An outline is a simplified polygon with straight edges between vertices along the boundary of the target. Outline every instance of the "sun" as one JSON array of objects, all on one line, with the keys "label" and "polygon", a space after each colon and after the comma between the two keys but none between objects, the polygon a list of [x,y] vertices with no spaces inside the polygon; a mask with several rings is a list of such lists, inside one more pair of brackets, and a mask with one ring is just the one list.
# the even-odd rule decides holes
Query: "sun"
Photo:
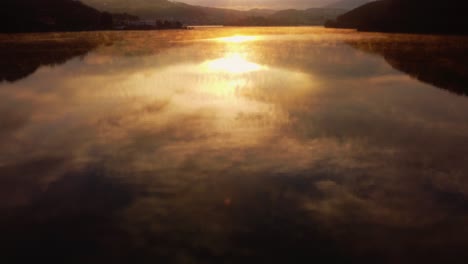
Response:
[{"label": "sun", "polygon": [[229,54],[222,58],[206,62],[204,66],[207,71],[214,72],[224,72],[234,74],[239,74],[251,72],[261,70],[262,66],[258,64],[246,60],[241,54],[235,53],[233,54]]}]

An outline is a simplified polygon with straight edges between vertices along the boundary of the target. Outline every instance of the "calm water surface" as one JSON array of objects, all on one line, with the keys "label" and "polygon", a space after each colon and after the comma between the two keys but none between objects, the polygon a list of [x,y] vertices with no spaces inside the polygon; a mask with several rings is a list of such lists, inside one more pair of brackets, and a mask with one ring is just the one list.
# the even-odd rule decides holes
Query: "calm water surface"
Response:
[{"label": "calm water surface", "polygon": [[74,33],[0,36],[0,146],[0,262],[5,263],[27,263],[42,260],[46,263],[466,263],[468,243],[468,96],[468,38],[375,34],[317,28],[214,28],[186,31]]}]

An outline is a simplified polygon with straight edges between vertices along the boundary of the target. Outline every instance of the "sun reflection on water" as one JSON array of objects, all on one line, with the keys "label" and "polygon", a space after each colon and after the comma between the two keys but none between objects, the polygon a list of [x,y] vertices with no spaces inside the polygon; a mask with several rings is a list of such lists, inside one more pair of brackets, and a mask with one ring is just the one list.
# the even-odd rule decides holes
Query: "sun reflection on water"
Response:
[{"label": "sun reflection on water", "polygon": [[203,65],[204,70],[208,72],[224,72],[234,74],[239,74],[251,72],[260,70],[265,67],[258,64],[248,61],[242,54],[238,53],[230,53],[224,57],[217,59],[205,62]]}]

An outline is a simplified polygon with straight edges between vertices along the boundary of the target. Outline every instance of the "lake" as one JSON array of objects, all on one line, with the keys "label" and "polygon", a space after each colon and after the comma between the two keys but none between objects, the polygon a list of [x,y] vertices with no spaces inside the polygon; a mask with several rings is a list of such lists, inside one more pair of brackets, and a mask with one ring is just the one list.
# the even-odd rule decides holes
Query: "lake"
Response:
[{"label": "lake", "polygon": [[1,263],[28,263],[39,260],[52,263],[465,263],[468,250],[468,37],[366,33],[317,27],[273,28],[209,28],[167,31],[64,33],[0,35],[0,225]]}]

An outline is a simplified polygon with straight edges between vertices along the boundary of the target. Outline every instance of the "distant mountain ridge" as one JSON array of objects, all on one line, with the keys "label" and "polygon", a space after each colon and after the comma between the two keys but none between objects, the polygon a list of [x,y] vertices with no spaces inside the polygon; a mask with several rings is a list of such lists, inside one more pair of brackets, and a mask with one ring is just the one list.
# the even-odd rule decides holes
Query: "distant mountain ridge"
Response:
[{"label": "distant mountain ridge", "polygon": [[2,0],[0,12],[0,32],[6,33],[25,32],[79,31],[98,30],[107,30],[118,28],[114,22],[115,18],[121,18],[125,15],[136,15],[144,20],[161,21],[178,21],[190,25],[198,24],[215,25],[266,26],[323,25],[326,20],[333,19],[346,12],[344,9],[332,8],[312,8],[304,10],[291,9],[278,11],[270,9],[252,9],[247,11],[189,5],[181,2],[173,2],[165,0],[113,0],[111,5],[107,1],[93,0]]},{"label": "distant mountain ridge", "polygon": [[446,0],[442,1],[436,0],[382,0],[366,4],[340,16],[334,21],[330,21],[326,24],[328,27],[349,28],[354,28],[363,31],[397,32],[408,33],[429,33],[452,34],[468,34],[468,4],[462,1],[454,0]]},{"label": "distant mountain ridge", "polygon": [[270,19],[279,23],[283,23],[288,25],[292,25],[323,24],[325,20],[336,16],[345,12],[345,10],[332,8],[309,8],[311,9],[301,10],[292,9],[279,11],[269,16],[269,20]]},{"label": "distant mountain ridge", "polygon": [[129,13],[137,15],[145,19],[179,20],[186,24],[210,24],[233,25],[323,25],[327,19],[333,19],[346,11],[342,9],[332,8],[316,8],[304,10],[299,10],[293,9],[287,10],[253,9],[245,11],[231,9],[208,7],[192,5],[180,2],[173,2],[165,0],[135,0],[131,1],[121,0],[113,0],[112,5],[106,4],[100,0],[81,0],[85,3],[98,9],[114,13]]},{"label": "distant mountain ridge", "polygon": [[374,0],[341,0],[334,3],[330,4],[324,6],[324,8],[333,8],[342,9],[351,10],[358,7],[373,1]]}]

